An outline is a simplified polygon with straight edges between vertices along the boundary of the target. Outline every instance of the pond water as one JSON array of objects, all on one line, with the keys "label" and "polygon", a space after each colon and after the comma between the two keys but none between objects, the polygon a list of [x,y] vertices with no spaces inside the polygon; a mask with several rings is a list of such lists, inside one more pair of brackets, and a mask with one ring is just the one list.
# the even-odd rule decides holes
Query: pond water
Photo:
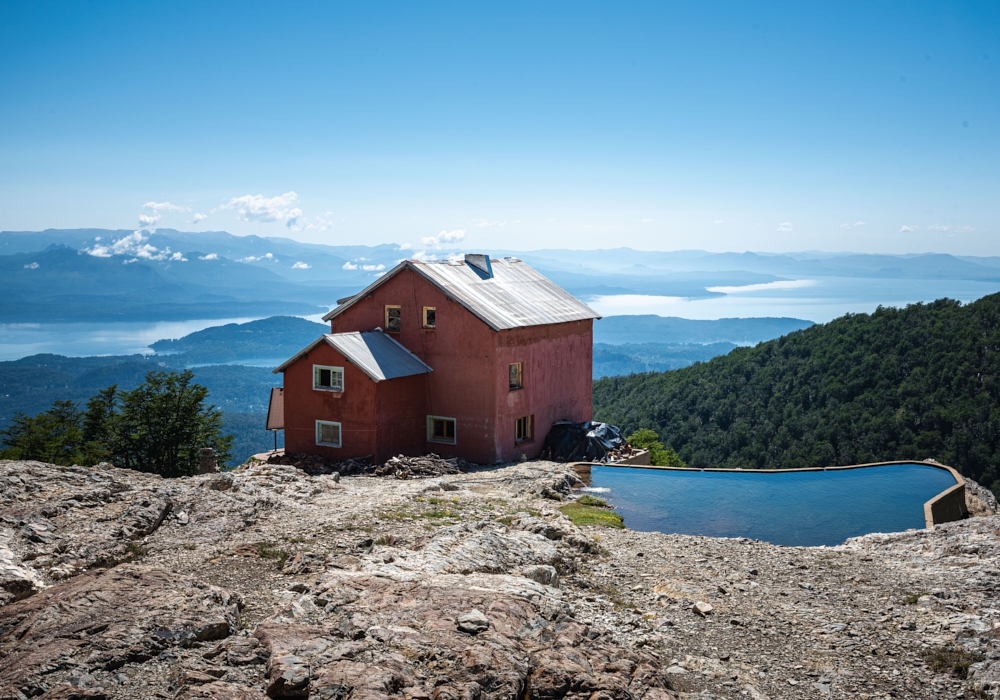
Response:
[{"label": "pond water", "polygon": [[846,539],[874,532],[896,532],[925,526],[923,504],[956,483],[948,471],[916,463],[856,469],[801,472],[783,471],[703,472],[593,466],[588,490],[609,501],[624,518],[626,527],[633,530],[719,537],[746,537],[789,546],[830,546],[843,543]]}]

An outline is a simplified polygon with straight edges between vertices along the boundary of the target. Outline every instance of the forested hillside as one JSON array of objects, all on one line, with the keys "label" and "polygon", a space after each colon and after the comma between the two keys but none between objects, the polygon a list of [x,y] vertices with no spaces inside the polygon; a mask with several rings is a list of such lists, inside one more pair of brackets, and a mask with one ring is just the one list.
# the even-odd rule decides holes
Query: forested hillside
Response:
[{"label": "forested hillside", "polygon": [[1000,293],[966,305],[946,299],[899,309],[880,309],[872,314],[850,315],[679,370],[600,379],[594,383],[594,419],[618,424],[626,432],[645,427],[656,429],[664,441],[692,466],[764,469],[839,465],[887,460],[932,458],[954,466],[998,493],[1000,483]]}]

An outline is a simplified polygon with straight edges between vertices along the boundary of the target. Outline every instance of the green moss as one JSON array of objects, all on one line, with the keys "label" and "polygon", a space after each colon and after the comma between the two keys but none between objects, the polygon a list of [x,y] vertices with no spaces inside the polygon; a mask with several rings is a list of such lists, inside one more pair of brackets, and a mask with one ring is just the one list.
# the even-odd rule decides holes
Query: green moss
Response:
[{"label": "green moss", "polygon": [[928,594],[927,590],[923,592],[916,593],[906,597],[903,600],[903,604],[908,605],[914,605],[918,603],[920,597]]},{"label": "green moss", "polygon": [[592,525],[624,529],[623,517],[617,513],[606,508],[584,505],[578,501],[566,505],[559,508],[560,512],[569,517],[574,524],[578,526]]},{"label": "green moss", "polygon": [[279,566],[284,567],[284,565],[290,555],[288,552],[274,548],[270,543],[262,542],[257,545],[258,556],[262,559],[275,559],[279,561]]},{"label": "green moss", "polygon": [[971,665],[983,659],[983,655],[977,651],[971,651],[962,647],[948,646],[936,648],[925,653],[925,660],[932,670],[939,673],[949,673],[960,679],[966,679]]},{"label": "green moss", "polygon": [[605,500],[586,494],[579,497],[576,502],[582,505],[600,507],[607,507],[607,503]]}]

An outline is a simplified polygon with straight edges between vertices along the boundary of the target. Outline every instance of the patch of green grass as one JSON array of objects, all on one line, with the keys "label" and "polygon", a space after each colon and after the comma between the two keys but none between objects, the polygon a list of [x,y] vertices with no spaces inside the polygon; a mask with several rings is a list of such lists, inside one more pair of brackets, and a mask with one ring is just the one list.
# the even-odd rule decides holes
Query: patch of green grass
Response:
[{"label": "patch of green grass", "polygon": [[140,545],[133,541],[129,541],[125,546],[126,555],[124,561],[129,562],[140,558],[144,556],[148,553],[148,549],[144,546]]},{"label": "patch of green grass", "polygon": [[291,553],[286,551],[277,549],[270,543],[262,542],[257,545],[258,556],[262,559],[275,559],[279,561],[279,566],[283,567]]},{"label": "patch of green grass", "polygon": [[603,508],[581,504],[577,501],[558,508],[566,516],[577,526],[586,526],[590,525],[624,529],[623,517],[613,511]]},{"label": "patch of green grass", "polygon": [[624,609],[639,609],[634,603],[624,598],[618,589],[614,586],[610,584],[604,584],[596,583],[591,586],[590,591],[607,597],[610,602],[617,608]]},{"label": "patch of green grass", "polygon": [[513,516],[509,515],[496,518],[496,521],[501,523],[508,527],[512,525],[513,520]]},{"label": "patch of green grass", "polygon": [[943,646],[925,652],[925,661],[932,670],[939,673],[949,673],[960,679],[966,679],[971,665],[980,661],[984,658],[981,652],[971,650],[957,646]]},{"label": "patch of green grass", "polygon": [[192,551],[197,549],[197,545],[195,544],[188,543],[183,545],[184,549],[191,551]]},{"label": "patch of green grass", "polygon": [[920,597],[930,594],[926,591],[923,592],[916,593],[906,597],[902,600],[904,605],[914,605],[918,603]]},{"label": "patch of green grass", "polygon": [[587,506],[602,507],[607,507],[608,503],[604,500],[585,493],[577,499],[576,503]]}]

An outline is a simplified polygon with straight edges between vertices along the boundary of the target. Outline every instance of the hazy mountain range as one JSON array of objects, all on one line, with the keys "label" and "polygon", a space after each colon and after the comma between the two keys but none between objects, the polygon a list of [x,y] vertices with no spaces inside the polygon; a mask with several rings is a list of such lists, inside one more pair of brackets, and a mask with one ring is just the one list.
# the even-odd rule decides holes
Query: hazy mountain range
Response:
[{"label": "hazy mountain range", "polygon": [[[0,322],[162,320],[284,314],[307,315],[327,311],[337,299],[359,290],[404,258],[447,258],[449,251],[403,249],[396,245],[340,246],[301,243],[290,239],[232,235],[225,232],[183,232],[167,229],[148,231],[77,229],[34,232],[0,232],[0,291],[8,302],[0,308]],[[904,255],[831,254],[815,252],[775,255],[755,253],[659,252],[622,248],[605,250],[484,251],[496,256],[517,255],[572,293],[583,298],[627,294],[704,298],[722,296],[726,289],[809,278],[848,278],[1000,282],[1000,258],[958,257],[944,254]]]}]

